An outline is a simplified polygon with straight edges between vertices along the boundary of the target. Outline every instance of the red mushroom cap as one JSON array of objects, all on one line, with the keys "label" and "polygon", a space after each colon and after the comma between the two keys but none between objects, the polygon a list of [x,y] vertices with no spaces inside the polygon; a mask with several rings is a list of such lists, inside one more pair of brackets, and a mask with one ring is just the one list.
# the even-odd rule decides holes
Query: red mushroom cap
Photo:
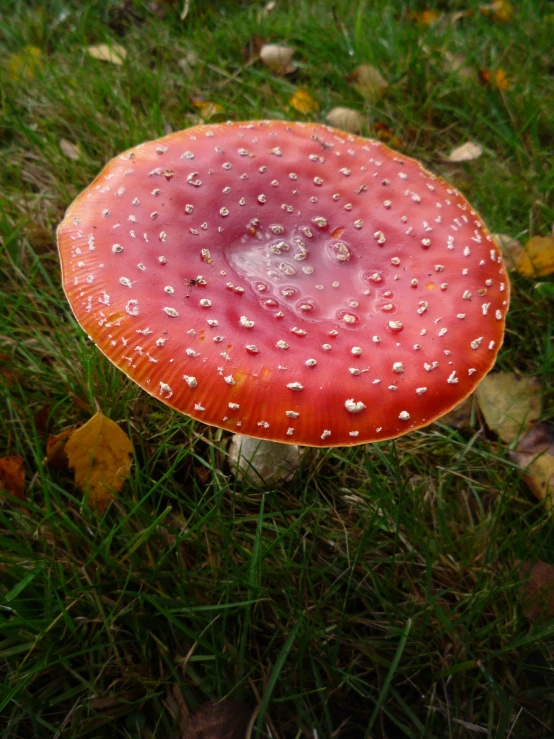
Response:
[{"label": "red mushroom cap", "polygon": [[452,186],[382,144],[318,124],[266,121],[199,126],[135,147],[113,160],[69,208],[57,232],[65,292],[78,321],[106,356],[149,393],[176,409],[206,423],[256,437],[313,446],[350,445],[395,437],[432,422],[467,397],[492,366],[502,341],[509,298],[509,282],[497,247],[478,214]]}]

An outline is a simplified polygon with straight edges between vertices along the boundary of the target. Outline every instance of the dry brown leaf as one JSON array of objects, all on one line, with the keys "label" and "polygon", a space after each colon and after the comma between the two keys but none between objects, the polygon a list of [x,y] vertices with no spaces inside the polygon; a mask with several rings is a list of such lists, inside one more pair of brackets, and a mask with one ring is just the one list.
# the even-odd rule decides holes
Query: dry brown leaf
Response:
[{"label": "dry brown leaf", "polygon": [[23,460],[22,456],[14,455],[0,458],[0,492],[4,491],[9,494],[20,499],[24,499],[24,483],[25,479],[24,475]]},{"label": "dry brown leaf", "polygon": [[330,125],[351,133],[358,134],[363,130],[365,119],[361,113],[353,109],[344,107],[335,107],[327,114],[326,118]]},{"label": "dry brown leaf", "polygon": [[12,54],[8,56],[6,64],[7,73],[8,77],[15,81],[21,80],[30,81],[38,72],[42,66],[42,60],[41,51],[38,47],[32,46],[26,46],[21,53]]},{"label": "dry brown leaf", "polygon": [[210,101],[193,100],[192,103],[199,111],[201,116],[205,121],[224,113],[224,109],[221,104]]},{"label": "dry brown leaf", "polygon": [[520,586],[520,595],[525,615],[528,619],[533,620],[541,617],[554,618],[554,566],[540,560],[533,563],[527,562],[520,563],[519,570],[520,578],[527,580]]},{"label": "dry brown leaf", "polygon": [[305,115],[312,113],[319,110],[319,103],[303,88],[299,88],[292,96],[289,100],[289,105],[295,110]]},{"label": "dry brown leaf", "polygon": [[519,273],[528,278],[548,275],[554,272],[554,236],[535,236],[530,239],[522,250],[514,259],[516,268]]},{"label": "dry brown leaf", "polygon": [[551,508],[554,497],[554,426],[543,424],[538,424],[527,434],[521,438],[515,451],[510,453],[511,458],[523,469],[525,469],[524,480],[537,498],[541,500],[547,499],[548,508]]},{"label": "dry brown leaf", "polygon": [[438,420],[438,422],[460,430],[469,428],[470,426],[473,404],[473,396],[470,396],[448,413],[442,416]]},{"label": "dry brown leaf", "polygon": [[197,711],[192,715],[183,739],[244,739],[253,711],[252,706],[239,700],[223,700],[217,703],[208,702],[201,705]]},{"label": "dry brown leaf", "polygon": [[482,146],[469,141],[451,151],[446,161],[455,162],[462,162],[475,160],[481,156],[483,152]]},{"label": "dry brown leaf", "polygon": [[496,88],[502,91],[506,90],[508,86],[508,80],[503,69],[499,68],[495,70],[483,69],[479,69],[479,77],[482,83],[485,84],[492,89]]},{"label": "dry brown leaf", "polygon": [[362,64],[357,67],[347,76],[347,80],[352,87],[364,98],[370,102],[377,100],[384,92],[387,88],[388,84],[378,69],[371,65],[367,64]]},{"label": "dry brown leaf", "polygon": [[51,469],[57,471],[68,469],[68,460],[65,448],[67,442],[75,430],[74,428],[64,430],[61,434],[49,436],[47,441],[46,462]]},{"label": "dry brown leaf", "polygon": [[439,20],[440,16],[438,12],[431,10],[425,10],[420,12],[411,12],[409,15],[410,18],[420,25],[429,27],[434,24]]},{"label": "dry brown leaf", "polygon": [[130,475],[131,459],[133,449],[130,439],[115,422],[98,412],[83,426],[73,432],[64,446],[70,468],[74,470],[75,482],[88,496],[89,503],[97,506],[100,511],[104,510],[113,498],[113,494],[120,491],[125,480]]},{"label": "dry brown leaf", "polygon": [[70,159],[75,161],[80,158],[80,149],[78,145],[71,142],[64,138],[60,138],[60,148],[66,157]]},{"label": "dry brown leaf", "polygon": [[518,376],[513,373],[501,372],[495,372],[487,375],[478,386],[475,392],[480,409],[489,428],[497,433],[504,442],[509,443],[515,440],[523,432],[527,431],[540,417],[541,401],[541,382],[536,378]]},{"label": "dry brown leaf", "polygon": [[393,148],[400,148],[403,146],[403,142],[398,138],[385,122],[377,120],[375,120],[372,127],[375,135],[379,140],[389,144]]},{"label": "dry brown leaf", "polygon": [[517,260],[521,258],[520,254],[524,251],[520,242],[516,239],[506,234],[492,234],[492,237],[495,244],[501,249],[507,268],[512,271],[516,269]]},{"label": "dry brown leaf", "polygon": [[295,51],[293,48],[274,44],[265,44],[261,47],[259,55],[261,60],[268,69],[273,73],[281,76],[295,71],[297,68],[291,61]]},{"label": "dry brown leaf", "polygon": [[125,48],[119,44],[113,44],[111,45],[103,44],[88,46],[86,50],[89,55],[98,60],[105,61],[117,65],[122,65],[127,56],[127,52]]},{"label": "dry brown leaf", "polygon": [[263,47],[265,42],[262,36],[256,33],[250,37],[241,50],[244,62],[247,64],[253,60],[259,58],[260,52]]},{"label": "dry brown leaf", "polygon": [[480,6],[479,9],[482,14],[490,17],[497,22],[508,22],[511,20],[513,13],[513,6],[504,0],[494,0],[492,3]]}]

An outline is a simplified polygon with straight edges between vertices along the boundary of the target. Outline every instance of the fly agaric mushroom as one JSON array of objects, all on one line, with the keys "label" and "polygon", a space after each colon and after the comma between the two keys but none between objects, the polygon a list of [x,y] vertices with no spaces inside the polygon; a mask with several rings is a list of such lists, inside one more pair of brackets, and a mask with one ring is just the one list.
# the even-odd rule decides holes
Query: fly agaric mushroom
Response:
[{"label": "fly agaric mushroom", "polygon": [[492,367],[503,337],[510,287],[500,252],[478,214],[458,192],[418,163],[381,144],[324,125],[275,121],[259,121],[198,126],[134,147],[112,161],[69,208],[57,232],[65,292],[78,321],[104,354],[145,390],[168,405],[203,422],[254,437],[311,446],[351,445],[392,438],[431,423],[466,398]]}]

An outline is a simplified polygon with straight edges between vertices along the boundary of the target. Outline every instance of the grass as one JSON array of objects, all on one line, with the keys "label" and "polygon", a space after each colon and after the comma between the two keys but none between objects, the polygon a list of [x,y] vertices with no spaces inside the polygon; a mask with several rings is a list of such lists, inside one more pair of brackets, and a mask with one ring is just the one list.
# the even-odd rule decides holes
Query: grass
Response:
[{"label": "grass", "polygon": [[[502,443],[475,418],[472,428],[460,431],[439,422],[396,441],[348,449],[308,450],[293,482],[260,491],[233,480],[225,459],[226,435],[170,411],[129,382],[90,345],[72,317],[61,289],[54,230],[70,200],[89,183],[108,158],[137,142],[185,127],[196,120],[195,98],[218,102],[229,119],[291,117],[286,104],[297,87],[304,87],[320,101],[319,120],[335,105],[348,105],[366,113],[368,136],[382,123],[399,139],[402,150],[453,181],[482,213],[491,230],[523,238],[548,233],[554,220],[553,100],[551,42],[554,25],[551,3],[529,0],[514,4],[512,20],[503,24],[478,12],[449,25],[444,14],[465,4],[428,3],[443,16],[435,26],[422,26],[409,14],[426,6],[355,0],[282,0],[266,15],[263,2],[191,2],[186,20],[179,20],[180,3],[4,0],[0,9],[1,87],[0,132],[0,393],[0,454],[20,454],[25,460],[26,500],[0,504],[0,737],[184,737],[187,714],[209,699],[236,698],[259,706],[253,737],[489,737],[512,739],[554,735],[554,622],[526,619],[519,594],[518,560],[554,562],[553,522],[528,491]],[[44,465],[47,435],[86,421],[98,406],[129,433],[136,449],[131,481],[103,517],[84,504],[69,475]],[[534,293],[534,282],[515,276],[507,336],[497,367],[542,380],[544,421],[553,420],[553,303]],[[296,47],[299,70],[293,80],[273,76],[256,63],[245,67],[241,51],[254,33]],[[391,84],[383,98],[369,106],[347,83],[346,76],[360,63],[376,64]],[[510,84],[504,91],[461,76],[445,66],[445,52],[464,56],[472,71],[503,69]],[[123,44],[129,55],[122,67],[87,58],[85,46],[106,42]],[[444,165],[444,154],[467,139],[481,143],[484,156],[467,165]],[[80,145],[77,162],[61,153],[61,137]],[[41,50],[37,63],[16,61],[31,47]]]}]

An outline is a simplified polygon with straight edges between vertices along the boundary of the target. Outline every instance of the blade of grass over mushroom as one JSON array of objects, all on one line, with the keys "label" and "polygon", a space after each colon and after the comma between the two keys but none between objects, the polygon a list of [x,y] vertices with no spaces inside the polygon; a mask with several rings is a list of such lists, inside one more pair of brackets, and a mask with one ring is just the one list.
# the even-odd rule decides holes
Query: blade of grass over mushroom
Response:
[{"label": "blade of grass over mushroom", "polygon": [[[554,563],[551,514],[528,486],[529,460],[510,458],[520,442],[537,458],[525,435],[509,443],[489,425],[475,399],[470,425],[453,428],[440,421],[389,442],[305,450],[295,477],[258,488],[232,477],[226,454],[230,434],[172,410],[123,375],[80,331],[61,289],[54,231],[70,201],[87,187],[108,160],[140,142],[154,140],[199,122],[194,101],[216,101],[231,121],[283,119],[294,90],[305,88],[321,107],[309,120],[323,124],[334,107],[360,111],[366,134],[419,161],[461,191],[492,231],[531,246],[533,269],[511,272],[512,302],[495,370],[537,382],[540,415],[530,432],[551,424],[554,398],[551,275],[537,276],[536,248],[552,233],[554,102],[550,68],[553,25],[547,4],[522,0],[503,24],[477,10],[454,21],[445,4],[433,25],[419,24],[401,4],[352,0],[281,0],[277,3],[191,2],[184,22],[179,19],[183,5],[163,2],[64,3],[6,0],[0,3],[0,45],[2,49],[0,132],[0,456],[22,458],[24,499],[0,494],[0,730],[3,739],[63,736],[185,736],[188,717],[206,702],[238,697],[258,707],[292,629],[303,620],[273,686],[260,735],[354,738],[364,735],[409,619],[412,625],[373,729],[375,739],[391,736],[467,737],[486,727],[491,736],[527,738],[552,733],[552,623],[539,621],[522,598],[521,564]],[[99,407],[130,437],[135,451],[130,476],[104,515],[92,508],[75,485],[73,472],[44,464],[48,438],[85,424]],[[290,71],[278,76],[244,48],[256,33],[262,41],[294,49]],[[349,75],[363,63],[377,68],[389,86],[370,105],[349,83]],[[41,50],[30,73],[2,74],[11,55],[28,56],[30,48]],[[447,154],[466,141],[479,142],[484,154],[473,161],[447,163]],[[121,65],[90,57],[87,46],[122,46],[128,54]],[[507,88],[478,81],[479,70],[504,70]],[[59,147],[62,139],[79,145],[79,159],[70,159]],[[191,280],[212,266],[200,263]]]}]

